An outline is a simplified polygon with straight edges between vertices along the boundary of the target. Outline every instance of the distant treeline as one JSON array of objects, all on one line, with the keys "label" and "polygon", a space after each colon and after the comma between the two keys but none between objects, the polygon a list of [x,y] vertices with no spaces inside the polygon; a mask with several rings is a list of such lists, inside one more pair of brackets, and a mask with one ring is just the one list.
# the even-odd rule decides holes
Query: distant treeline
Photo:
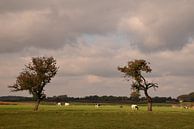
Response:
[{"label": "distant treeline", "polygon": [[[60,95],[58,96],[48,97],[43,101],[50,102],[74,102],[91,103],[144,103],[146,102],[146,98],[144,97],[142,97],[138,99],[134,100],[133,98],[124,96],[97,96],[97,95],[82,97],[69,97],[66,95]],[[33,101],[35,100],[31,97],[15,96],[2,96],[1,98],[0,96],[0,101],[15,102],[22,102],[29,101]],[[179,101],[179,100],[174,98],[168,97],[153,97],[153,102],[156,103],[175,103]]]},{"label": "distant treeline", "polygon": [[194,102],[194,92],[191,92],[191,93],[178,96],[177,98],[179,101],[190,102]]},{"label": "distant treeline", "polygon": [[19,102],[22,101],[20,102],[27,101],[33,101],[33,98],[31,97],[15,96],[1,96],[0,99],[0,101],[9,102]]}]

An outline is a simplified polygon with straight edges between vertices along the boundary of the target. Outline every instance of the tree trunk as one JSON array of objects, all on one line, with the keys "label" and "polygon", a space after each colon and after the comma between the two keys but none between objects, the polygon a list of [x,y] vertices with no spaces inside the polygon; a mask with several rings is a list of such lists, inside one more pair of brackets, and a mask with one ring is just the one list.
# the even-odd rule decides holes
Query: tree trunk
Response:
[{"label": "tree trunk", "polygon": [[147,89],[145,90],[144,91],[148,104],[147,110],[150,111],[152,111],[152,99],[148,94]]},{"label": "tree trunk", "polygon": [[151,111],[152,111],[152,102],[148,102],[148,109],[146,110]]},{"label": "tree trunk", "polygon": [[37,111],[41,100],[39,99],[38,98],[34,108],[34,111]]}]

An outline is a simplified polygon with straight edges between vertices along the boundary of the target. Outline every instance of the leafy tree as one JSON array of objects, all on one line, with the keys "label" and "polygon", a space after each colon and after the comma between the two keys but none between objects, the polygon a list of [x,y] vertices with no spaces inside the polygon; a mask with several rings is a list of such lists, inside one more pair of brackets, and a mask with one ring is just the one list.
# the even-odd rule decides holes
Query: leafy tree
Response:
[{"label": "leafy tree", "polygon": [[191,92],[189,95],[192,102],[194,101],[194,92]]},{"label": "leafy tree", "polygon": [[183,101],[188,102],[194,101],[194,92],[191,92],[191,93],[178,96],[177,98],[179,101]]},{"label": "leafy tree", "polygon": [[132,89],[137,91],[138,93],[141,89],[143,91],[146,97],[148,104],[148,111],[152,111],[152,98],[149,96],[148,91],[151,88],[157,88],[158,86],[158,84],[152,82],[148,82],[143,75],[143,73],[141,72],[150,73],[152,70],[149,65],[151,63],[144,61],[146,60],[135,60],[133,61],[129,61],[127,66],[122,67],[118,67],[118,70],[123,73],[124,73],[124,78],[128,79],[127,80],[127,81],[131,81],[131,87]]},{"label": "leafy tree", "polygon": [[37,111],[41,100],[43,100],[46,96],[44,92],[44,88],[46,85],[47,84],[51,82],[51,78],[53,78],[56,74],[58,70],[58,68],[56,65],[56,60],[52,57],[33,57],[31,62],[27,65],[25,65],[25,68],[20,74],[17,78],[15,84],[11,86],[8,87],[12,89],[12,91],[19,91],[28,90],[30,94],[32,94],[35,99],[38,102],[36,102],[34,110]]},{"label": "leafy tree", "polygon": [[180,101],[184,101],[189,102],[190,100],[190,96],[188,95],[181,95],[176,98]]}]

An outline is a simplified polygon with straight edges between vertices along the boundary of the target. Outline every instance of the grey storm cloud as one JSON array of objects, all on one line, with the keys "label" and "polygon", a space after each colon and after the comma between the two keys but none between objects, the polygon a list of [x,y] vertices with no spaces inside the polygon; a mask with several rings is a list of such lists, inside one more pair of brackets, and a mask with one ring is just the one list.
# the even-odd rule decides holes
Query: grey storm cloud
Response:
[{"label": "grey storm cloud", "polygon": [[144,43],[140,44],[143,47],[154,49],[169,49],[173,50],[180,49],[186,44],[190,42],[193,38],[194,34],[194,25],[193,27],[194,17],[193,19],[194,11],[193,6],[192,6],[194,1],[172,1],[174,0],[166,2],[167,1],[162,1],[158,2],[158,1],[142,3],[138,10],[137,16],[140,27],[135,33],[136,37],[143,40],[138,41]]},{"label": "grey storm cloud", "polygon": [[193,1],[155,1],[151,0],[145,1],[136,1],[120,0],[122,1],[112,0],[99,1],[93,0],[82,0],[78,1],[66,0],[45,0],[41,1],[35,0],[31,1],[21,0],[15,0],[9,1],[5,0],[1,0],[0,9],[0,52],[10,52],[19,51],[27,47],[33,47],[51,49],[61,48],[66,44],[73,44],[77,43],[77,39],[85,34],[94,35],[101,35],[119,32],[125,34],[134,45],[144,50],[152,51],[155,50],[164,50],[168,49],[172,50],[181,49],[186,44],[193,40],[194,32],[193,21],[194,10],[192,6],[194,3]]},{"label": "grey storm cloud", "polygon": [[[90,1],[86,0],[79,1],[72,1],[68,0],[64,1],[60,0],[56,1],[52,0],[44,1],[36,1],[38,0],[28,2],[23,0],[13,1],[1,1],[0,20],[1,31],[0,32],[1,52],[8,52],[21,50],[26,47],[33,46],[31,47],[50,48],[59,48],[65,44],[74,44],[78,38],[84,34],[104,34],[112,32],[116,30],[116,25],[118,22],[120,15],[125,12],[127,8],[123,9],[115,6],[119,3],[115,1],[115,3],[110,6],[109,1],[105,2]],[[127,1],[123,1],[122,3]]]}]

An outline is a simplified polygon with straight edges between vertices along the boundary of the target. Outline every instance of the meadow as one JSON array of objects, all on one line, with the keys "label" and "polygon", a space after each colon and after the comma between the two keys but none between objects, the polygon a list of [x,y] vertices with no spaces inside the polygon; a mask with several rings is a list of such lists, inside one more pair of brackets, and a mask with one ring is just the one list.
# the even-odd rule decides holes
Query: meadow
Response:
[{"label": "meadow", "polygon": [[40,105],[39,111],[35,112],[33,110],[34,105],[30,104],[22,104],[18,105],[0,105],[0,129],[194,129],[194,109],[189,109],[173,108],[170,106],[163,106],[155,105],[153,108],[153,112],[146,112],[146,106],[142,105],[138,111],[131,110],[129,105],[123,105],[122,109],[119,105],[103,105],[99,108],[95,108],[93,104],[92,105],[74,104],[67,107],[63,106],[49,105]]}]

